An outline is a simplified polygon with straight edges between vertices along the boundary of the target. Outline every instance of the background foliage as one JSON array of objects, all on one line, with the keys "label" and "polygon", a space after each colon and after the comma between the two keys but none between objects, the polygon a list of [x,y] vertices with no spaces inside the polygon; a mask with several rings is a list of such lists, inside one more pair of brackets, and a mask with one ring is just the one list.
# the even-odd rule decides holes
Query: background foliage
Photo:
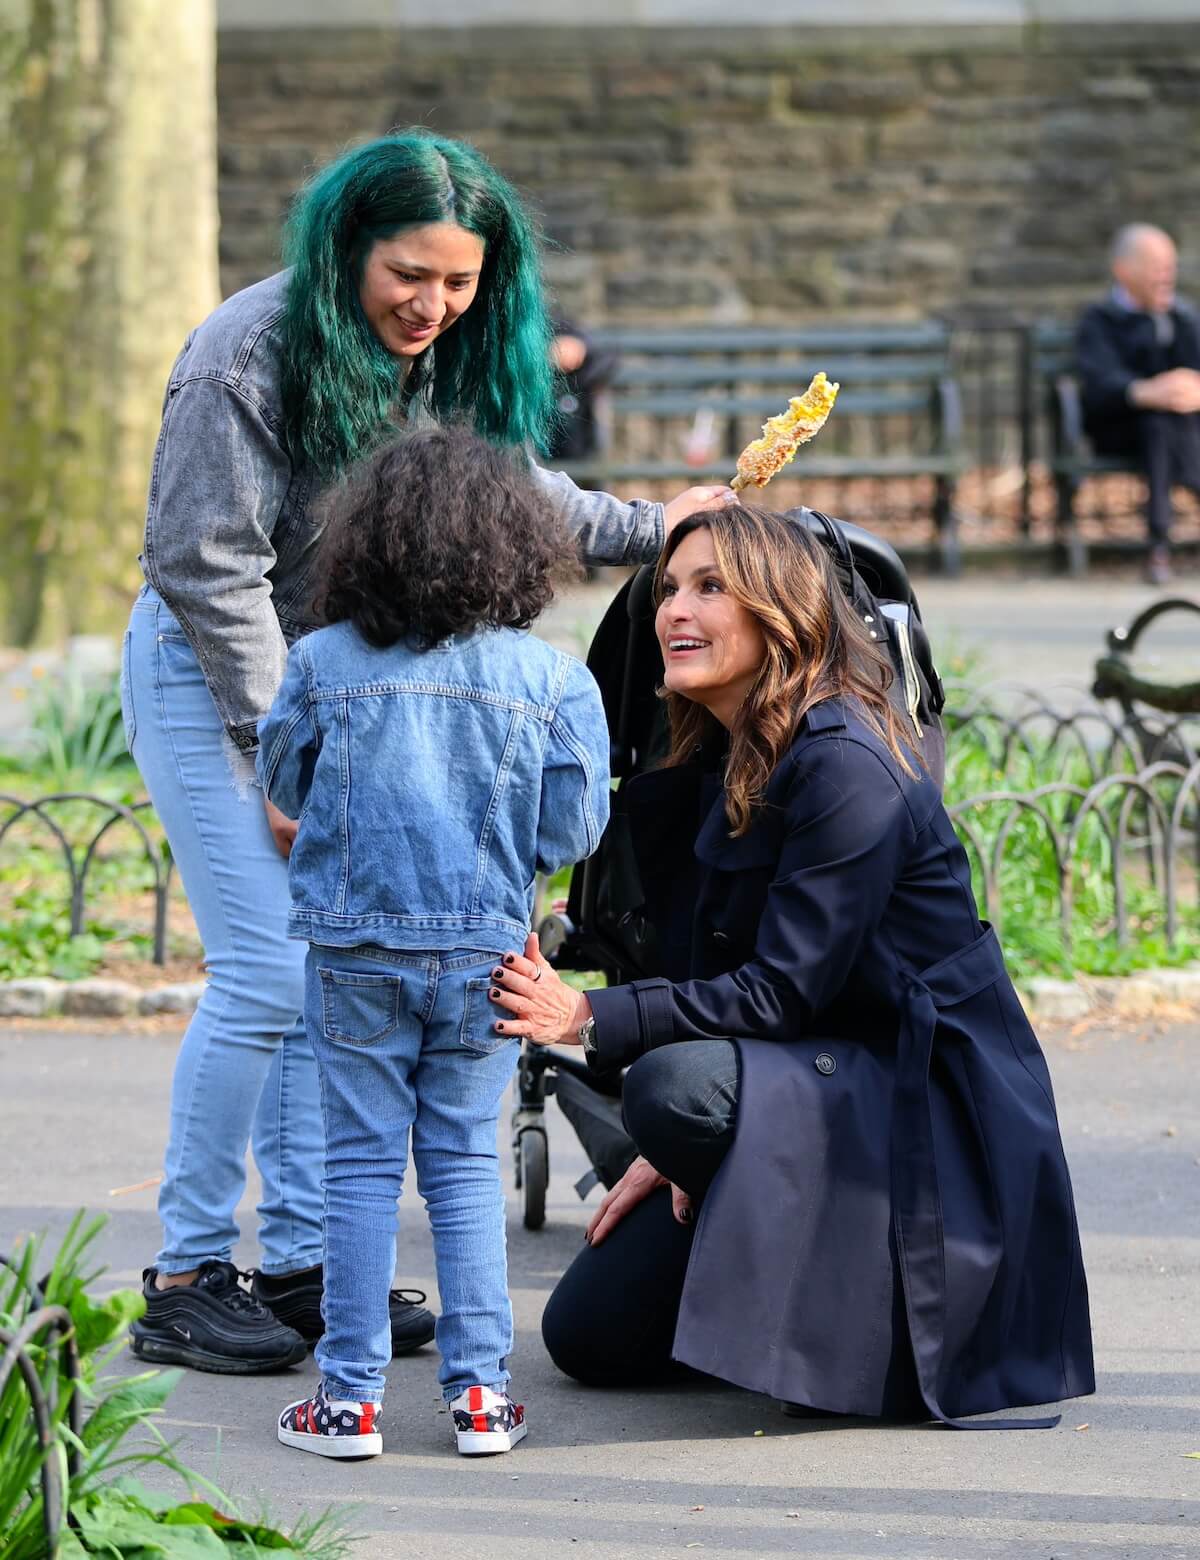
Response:
[{"label": "background foliage", "polygon": [[215,75],[215,18],[212,0],[6,0],[0,40],[0,408],[0,643],[20,645],[110,623],[131,597],[151,456],[168,369],[186,334],[217,303]]}]

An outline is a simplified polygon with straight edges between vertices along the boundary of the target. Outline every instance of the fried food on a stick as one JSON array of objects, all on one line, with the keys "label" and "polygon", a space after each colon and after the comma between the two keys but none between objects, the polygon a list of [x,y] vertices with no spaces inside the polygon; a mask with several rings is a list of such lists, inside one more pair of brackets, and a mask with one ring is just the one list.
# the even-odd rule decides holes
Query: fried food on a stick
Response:
[{"label": "fried food on a stick", "polygon": [[790,399],[787,411],[769,419],[763,426],[763,436],[747,445],[737,460],[737,474],[730,485],[735,492],[752,485],[762,488],[793,458],[799,446],[811,440],[826,422],[841,385],[829,381],[823,371],[814,376],[805,394]]}]

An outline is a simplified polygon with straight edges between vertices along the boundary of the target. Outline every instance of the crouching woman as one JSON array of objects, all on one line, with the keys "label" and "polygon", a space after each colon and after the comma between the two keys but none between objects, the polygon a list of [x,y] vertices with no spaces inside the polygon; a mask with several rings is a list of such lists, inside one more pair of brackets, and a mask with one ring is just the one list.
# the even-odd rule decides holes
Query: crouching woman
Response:
[{"label": "crouching woman", "polygon": [[[641,1156],[603,1202],[582,1251],[554,1290],[542,1323],[546,1345],[561,1369],[587,1383],[632,1386],[661,1380],[681,1364],[783,1400],[841,1413],[960,1422],[964,1416],[1067,1398],[1094,1390],[1088,1302],[1073,1200],[1046,1062],[1010,982],[994,931],[978,919],[967,862],[940,799],[885,696],[891,669],[842,595],[822,548],[772,514],[736,507],[686,520],[670,537],[658,568],[656,621],[673,742],[667,763],[625,790],[649,918],[659,936],[664,975],[582,995],[562,984],[531,942],[508,957],[493,991],[500,1031],[547,1043],[581,1043],[594,1068],[626,1067],[624,1118]],[[1053,1418],[975,1422],[970,1428],[1049,1426]]]}]

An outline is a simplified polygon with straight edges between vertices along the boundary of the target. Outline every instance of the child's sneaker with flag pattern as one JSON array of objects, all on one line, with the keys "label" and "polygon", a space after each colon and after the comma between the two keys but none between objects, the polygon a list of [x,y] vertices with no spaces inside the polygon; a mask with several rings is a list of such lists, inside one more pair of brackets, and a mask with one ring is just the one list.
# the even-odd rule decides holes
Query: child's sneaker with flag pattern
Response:
[{"label": "child's sneaker with flag pattern", "polygon": [[508,1395],[484,1386],[471,1386],[449,1403],[456,1436],[458,1452],[465,1455],[486,1455],[510,1451],[528,1433],[523,1406],[514,1403]]},{"label": "child's sneaker with flag pattern", "polygon": [[281,1414],[278,1421],[278,1440],[285,1445],[327,1457],[343,1459],[365,1458],[380,1455],[383,1449],[382,1435],[379,1430],[380,1404],[328,1399],[322,1384],[313,1397],[290,1404]]}]

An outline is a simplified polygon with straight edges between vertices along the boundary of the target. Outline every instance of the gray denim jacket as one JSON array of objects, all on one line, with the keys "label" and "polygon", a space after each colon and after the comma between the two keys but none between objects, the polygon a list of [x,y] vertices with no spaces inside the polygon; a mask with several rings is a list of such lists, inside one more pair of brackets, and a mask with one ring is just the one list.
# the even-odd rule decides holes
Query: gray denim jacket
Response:
[{"label": "gray denim jacket", "polygon": [[[311,618],[312,574],[321,527],[313,509],[314,473],[292,462],[283,443],[280,389],[280,333],[288,273],[283,271],[229,298],[189,335],[170,373],[150,483],[142,572],[173,612],[194,650],[229,736],[240,749],[251,752],[257,744],[257,723],[268,710],[283,676],[288,646],[315,626]],[[556,497],[587,561],[614,564],[643,562],[656,556],[664,537],[662,505],[582,491],[565,475],[535,468],[544,487]]]}]

